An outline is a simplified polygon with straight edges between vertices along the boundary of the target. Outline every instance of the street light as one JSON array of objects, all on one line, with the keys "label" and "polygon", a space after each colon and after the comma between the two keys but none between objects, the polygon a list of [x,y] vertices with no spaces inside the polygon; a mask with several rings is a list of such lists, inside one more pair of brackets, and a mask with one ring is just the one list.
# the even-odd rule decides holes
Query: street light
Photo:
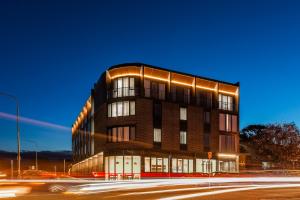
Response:
[{"label": "street light", "polygon": [[16,120],[17,124],[16,122],[17,130],[17,140],[18,152],[17,159],[18,163],[17,161],[18,167],[18,178],[22,177],[21,176],[21,162],[20,147],[21,149],[20,144],[20,136],[19,119],[19,102],[17,97],[13,95],[1,92],[0,91],[0,96],[6,96],[12,99],[16,102]]}]

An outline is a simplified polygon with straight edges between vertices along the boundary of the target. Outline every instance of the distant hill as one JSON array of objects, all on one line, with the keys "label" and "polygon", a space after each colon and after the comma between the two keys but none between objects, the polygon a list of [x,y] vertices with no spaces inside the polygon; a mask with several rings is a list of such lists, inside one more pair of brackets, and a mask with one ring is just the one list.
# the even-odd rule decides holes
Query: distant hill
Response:
[{"label": "distant hill", "polygon": [[[71,164],[72,160],[72,152],[70,151],[41,151],[39,152],[38,153],[38,168],[42,170],[51,171],[55,168],[53,167],[56,166],[58,172],[59,171],[63,171],[63,162],[65,159],[66,163],[66,168]],[[17,163],[17,153],[15,152],[10,152],[2,150],[0,150],[0,170],[4,170],[6,171],[11,168],[11,160],[15,161],[14,162],[14,168],[16,171]],[[36,152],[34,151],[22,151],[21,154],[21,167],[23,170],[27,169],[31,166],[35,166]]]}]

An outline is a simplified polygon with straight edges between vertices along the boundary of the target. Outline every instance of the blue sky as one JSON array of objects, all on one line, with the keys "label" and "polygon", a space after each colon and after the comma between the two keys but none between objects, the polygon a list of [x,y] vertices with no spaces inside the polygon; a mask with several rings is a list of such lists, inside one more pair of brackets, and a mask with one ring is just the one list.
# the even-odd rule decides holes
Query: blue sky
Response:
[{"label": "blue sky", "polygon": [[[29,0],[25,1],[3,0],[0,5],[0,91],[15,94],[20,99],[22,116],[63,126],[70,127],[88,96],[93,85],[105,69],[112,65],[127,62],[141,62],[181,71],[231,82],[241,81],[241,128],[249,124],[257,123],[294,122],[299,126],[300,100],[298,85],[300,70],[300,46],[299,1],[213,1],[196,0],[180,1],[168,0],[160,1],[156,0],[130,1],[126,0],[100,1]],[[29,141],[37,141],[39,149],[60,150],[71,149],[71,133],[65,130],[28,123],[21,123],[23,149],[30,149],[33,144]],[[0,149],[15,150],[15,122],[0,116]],[[0,112],[14,114],[15,110],[14,103],[5,97],[0,97]]]}]

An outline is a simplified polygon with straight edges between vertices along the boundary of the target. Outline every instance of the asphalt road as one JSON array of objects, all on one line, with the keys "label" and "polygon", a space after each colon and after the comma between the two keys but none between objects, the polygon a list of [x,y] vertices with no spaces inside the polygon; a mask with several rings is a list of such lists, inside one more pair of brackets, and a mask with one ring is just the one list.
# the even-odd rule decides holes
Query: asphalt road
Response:
[{"label": "asphalt road", "polygon": [[252,180],[247,181],[236,179],[228,181],[228,179],[220,179],[209,183],[202,180],[198,181],[193,179],[159,180],[136,181],[118,182],[99,182],[91,181],[79,182],[75,181],[65,182],[36,182],[38,181],[18,183],[16,182],[8,183],[0,183],[0,196],[4,197],[4,192],[9,190],[16,191],[21,188],[30,188],[30,190],[17,193],[14,199],[19,200],[58,200],[62,199],[67,200],[97,200],[101,199],[116,200],[126,200],[141,199],[145,200],[152,199],[170,200],[183,199],[216,200],[251,200],[255,199],[262,200],[294,199],[300,200],[300,179],[284,181],[279,179],[276,181],[264,179],[260,179],[256,182]]}]

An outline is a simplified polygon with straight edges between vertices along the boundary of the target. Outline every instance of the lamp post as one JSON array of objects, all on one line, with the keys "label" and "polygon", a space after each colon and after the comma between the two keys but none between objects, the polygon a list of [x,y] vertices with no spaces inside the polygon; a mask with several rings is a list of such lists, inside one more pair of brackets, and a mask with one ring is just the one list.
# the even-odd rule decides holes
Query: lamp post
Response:
[{"label": "lamp post", "polygon": [[13,95],[1,92],[0,91],[0,96],[4,96],[8,97],[12,99],[16,102],[16,119],[17,135],[17,144],[18,152],[17,159],[18,163],[17,161],[18,169],[18,178],[22,177],[21,176],[21,161],[20,148],[21,150],[20,143],[20,135],[19,118],[19,102],[17,97]]}]

